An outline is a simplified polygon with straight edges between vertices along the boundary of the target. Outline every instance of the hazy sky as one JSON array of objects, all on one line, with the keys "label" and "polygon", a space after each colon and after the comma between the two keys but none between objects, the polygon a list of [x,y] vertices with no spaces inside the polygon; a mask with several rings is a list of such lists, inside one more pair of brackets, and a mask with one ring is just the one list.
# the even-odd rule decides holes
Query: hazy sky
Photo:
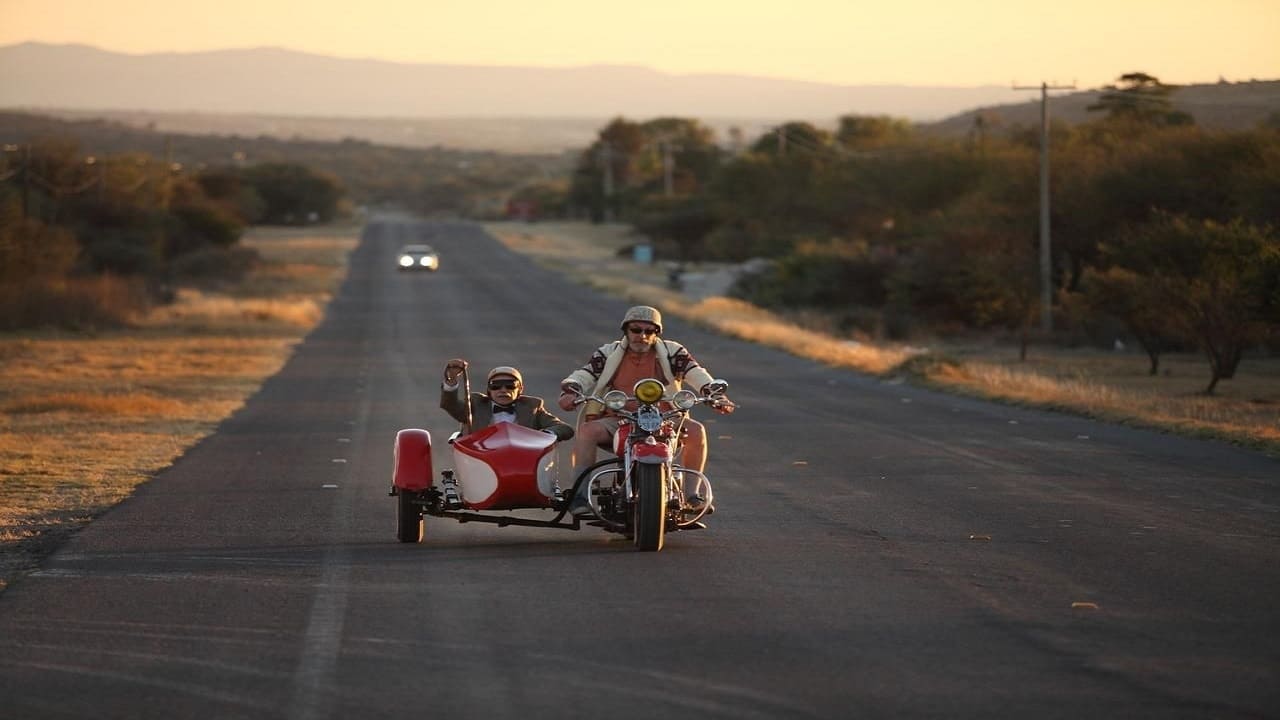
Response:
[{"label": "hazy sky", "polygon": [[1119,74],[1140,69],[1170,83],[1212,82],[1217,80],[1280,79],[1280,0],[881,0],[861,3],[854,0],[632,0],[201,0],[0,0],[0,46],[27,41],[87,44],[114,51],[138,53],[275,46],[321,54],[412,62],[520,66],[639,65],[674,73],[733,73],[847,84],[974,85],[1038,84],[1041,80],[1087,88],[1111,83]]}]

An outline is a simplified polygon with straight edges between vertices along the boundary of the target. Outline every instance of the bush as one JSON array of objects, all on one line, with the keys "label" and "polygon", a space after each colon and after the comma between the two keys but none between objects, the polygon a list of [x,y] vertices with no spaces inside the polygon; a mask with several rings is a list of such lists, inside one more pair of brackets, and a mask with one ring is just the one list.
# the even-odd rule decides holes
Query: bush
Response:
[{"label": "bush", "polygon": [[173,213],[177,220],[177,236],[170,239],[170,257],[174,257],[185,253],[202,249],[207,246],[230,247],[239,241],[243,231],[243,226],[237,219],[210,203],[189,203],[174,208]]},{"label": "bush", "polygon": [[86,243],[83,251],[87,271],[111,274],[156,276],[162,267],[162,262],[156,249],[155,242],[142,231],[108,229]]},{"label": "bush", "polygon": [[142,279],[102,275],[93,277],[26,280],[0,285],[0,331],[54,327],[75,330],[95,329],[126,326],[137,314],[149,308],[149,297]]},{"label": "bush", "polygon": [[881,308],[887,300],[886,282],[896,263],[893,255],[875,252],[866,242],[837,240],[827,242],[806,241],[799,244],[794,252],[774,262],[763,272],[742,277],[733,289],[734,295],[767,308],[819,307],[838,311],[845,308]]},{"label": "bush", "polygon": [[79,248],[73,235],[65,229],[47,226],[34,219],[23,219],[11,224],[0,222],[0,281],[6,284],[35,278],[62,277],[75,263]]},{"label": "bush", "polygon": [[199,281],[205,282],[216,281],[235,281],[241,279],[261,261],[258,251],[251,248],[237,246],[228,248],[207,248],[189,253],[176,258],[171,264],[172,275],[176,280]]}]

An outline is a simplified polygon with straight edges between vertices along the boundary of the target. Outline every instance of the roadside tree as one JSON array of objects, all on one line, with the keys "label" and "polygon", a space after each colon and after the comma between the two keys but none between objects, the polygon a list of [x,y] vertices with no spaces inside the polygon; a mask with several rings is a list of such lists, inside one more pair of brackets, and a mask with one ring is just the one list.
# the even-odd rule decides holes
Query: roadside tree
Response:
[{"label": "roadside tree", "polygon": [[343,194],[342,186],[336,177],[301,165],[286,163],[266,163],[245,168],[244,177],[262,199],[264,204],[261,221],[267,224],[301,225],[332,220],[337,214],[339,201]]},{"label": "roadside tree", "polygon": [[878,116],[846,115],[840,117],[835,139],[840,146],[850,150],[866,150],[908,142],[913,136],[913,127],[908,120],[884,115]]},{"label": "roadside tree", "polygon": [[1149,360],[1149,376],[1158,375],[1161,354],[1173,344],[1172,339],[1179,335],[1171,316],[1163,302],[1163,289],[1149,277],[1119,266],[1100,270],[1089,268],[1084,272],[1080,288],[1088,311],[1093,316],[1110,316],[1119,320],[1143,349]]},{"label": "roadside tree", "polygon": [[1171,96],[1176,88],[1161,83],[1158,78],[1143,72],[1132,72],[1121,75],[1116,84],[1105,87],[1097,102],[1087,107],[1088,111],[1105,113],[1108,121],[1129,124],[1135,127],[1152,126],[1187,125],[1194,124],[1194,119],[1188,114],[1174,109]]},{"label": "roadside tree", "polygon": [[1210,220],[1193,220],[1181,215],[1158,213],[1151,221],[1119,235],[1116,240],[1105,248],[1104,257],[1113,266],[1128,270],[1150,286],[1137,299],[1157,305],[1142,312],[1165,312],[1174,331],[1198,344],[1208,356],[1212,377],[1204,392],[1211,395],[1219,381],[1232,378],[1246,351],[1265,342],[1269,330],[1280,323],[1280,237],[1272,228],[1260,228],[1238,220],[1223,224]]}]

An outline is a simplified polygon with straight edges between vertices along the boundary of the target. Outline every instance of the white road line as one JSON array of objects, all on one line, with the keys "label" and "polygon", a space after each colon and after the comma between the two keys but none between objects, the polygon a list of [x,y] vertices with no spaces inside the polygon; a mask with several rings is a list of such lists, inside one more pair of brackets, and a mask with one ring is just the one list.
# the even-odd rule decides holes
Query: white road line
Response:
[{"label": "white road line", "polygon": [[343,487],[336,496],[332,511],[333,542],[327,548],[322,559],[323,567],[308,621],[298,666],[293,677],[293,696],[289,712],[289,720],[328,720],[336,706],[332,697],[333,679],[340,653],[349,593],[350,559],[346,541],[349,536],[352,511],[351,493],[356,492],[359,486],[350,476],[354,469],[363,467],[362,456],[371,403],[367,393],[360,402],[357,420],[348,421],[361,441],[353,444],[353,462],[345,465],[348,469]]}]

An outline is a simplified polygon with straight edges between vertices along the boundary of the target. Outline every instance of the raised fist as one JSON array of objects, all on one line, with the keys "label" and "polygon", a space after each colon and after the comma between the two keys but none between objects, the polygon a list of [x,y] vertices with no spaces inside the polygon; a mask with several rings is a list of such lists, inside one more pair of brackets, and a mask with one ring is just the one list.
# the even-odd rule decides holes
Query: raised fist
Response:
[{"label": "raised fist", "polygon": [[467,368],[468,364],[464,359],[456,358],[448,361],[444,370],[444,380],[451,385],[456,384],[460,375]]}]

